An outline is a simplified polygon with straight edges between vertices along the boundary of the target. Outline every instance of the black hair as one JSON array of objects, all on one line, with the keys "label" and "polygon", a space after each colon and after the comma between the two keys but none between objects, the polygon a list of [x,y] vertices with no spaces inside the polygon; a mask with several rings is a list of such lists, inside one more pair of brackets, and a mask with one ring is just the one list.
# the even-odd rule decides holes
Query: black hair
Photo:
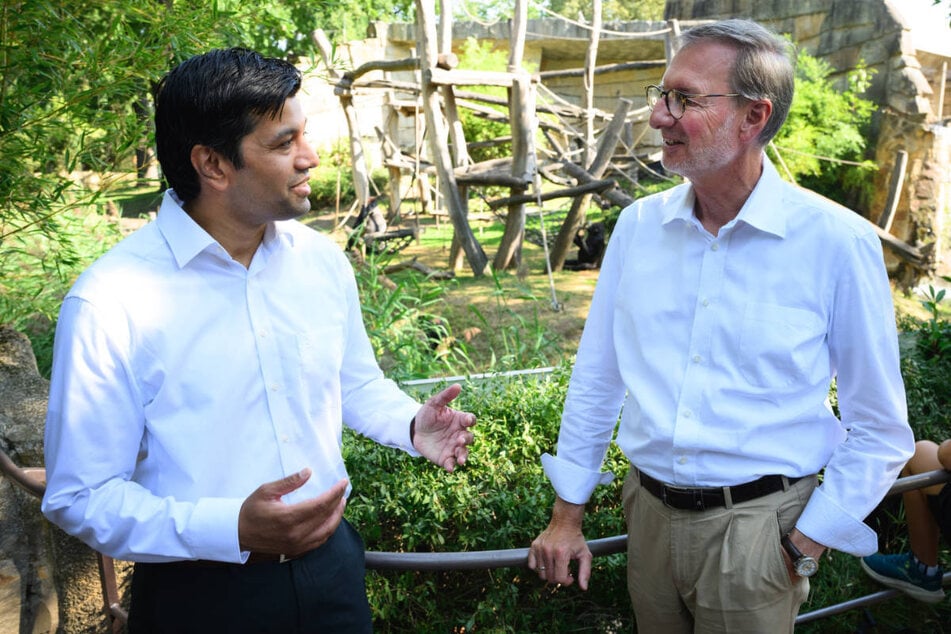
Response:
[{"label": "black hair", "polygon": [[161,80],[155,91],[155,117],[157,154],[164,176],[184,203],[197,197],[200,191],[198,176],[191,162],[191,150],[196,145],[204,145],[216,151],[239,168],[243,165],[239,147],[243,138],[253,130],[261,118],[279,116],[286,100],[294,96],[301,86],[301,72],[290,63],[276,58],[267,58],[254,51],[242,48],[213,50],[190,58],[178,65]]}]

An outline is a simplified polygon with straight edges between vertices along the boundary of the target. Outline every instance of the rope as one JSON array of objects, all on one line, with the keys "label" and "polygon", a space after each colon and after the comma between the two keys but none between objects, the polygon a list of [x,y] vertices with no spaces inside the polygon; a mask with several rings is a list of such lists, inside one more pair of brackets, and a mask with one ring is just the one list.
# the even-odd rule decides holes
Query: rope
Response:
[{"label": "rope", "polygon": [[541,198],[540,176],[536,168],[534,175],[533,182],[533,192],[536,197],[536,206],[538,210],[539,220],[542,237],[542,244],[546,269],[551,295],[551,307],[553,311],[558,312],[562,311],[563,305],[557,300],[556,290],[551,267],[544,217],[545,215]]},{"label": "rope", "polygon": [[781,149],[785,152],[788,152],[822,160],[842,164],[863,167],[867,165],[867,162],[859,162],[835,158],[812,154],[785,147],[777,146],[770,142],[770,145],[775,149]]},{"label": "rope", "polygon": [[[665,34],[671,31],[670,27],[659,30],[648,32],[638,32],[634,33],[630,32],[599,29],[599,32],[614,35],[626,37],[633,39],[656,36]],[[562,21],[586,30],[593,30],[591,26],[583,22],[572,20],[565,17],[536,2],[532,1],[531,5],[538,10]],[[545,37],[551,37],[551,34],[545,34]],[[576,38],[563,38],[566,39],[578,39]],[[538,34],[533,33],[533,35],[542,35]]]}]

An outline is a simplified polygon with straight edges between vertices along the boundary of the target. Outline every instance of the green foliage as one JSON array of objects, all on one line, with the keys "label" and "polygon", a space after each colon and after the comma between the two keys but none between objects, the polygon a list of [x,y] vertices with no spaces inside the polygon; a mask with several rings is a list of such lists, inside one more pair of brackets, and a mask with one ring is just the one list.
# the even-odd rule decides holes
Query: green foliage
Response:
[{"label": "green foliage", "polygon": [[99,256],[120,239],[117,224],[98,214],[77,213],[69,211],[47,219],[49,233],[56,232],[58,256],[54,258],[46,257],[50,249],[50,242],[43,232],[25,232],[12,235],[6,240],[4,257],[0,258],[0,322],[25,333],[31,340],[41,376],[49,377],[52,360],[53,327],[65,292],[91,260]]},{"label": "green foliage", "polygon": [[[346,459],[355,489],[347,508],[347,518],[363,533],[368,550],[430,552],[491,550],[527,547],[547,523],[553,499],[552,489],[541,469],[540,454],[553,450],[570,369],[567,362],[546,378],[512,378],[465,385],[457,406],[479,414],[477,439],[466,466],[449,475],[433,465],[381,447],[350,433],[345,436]],[[591,631],[607,631],[606,624],[622,621],[629,631],[631,622],[625,583],[625,562],[622,555],[596,559],[592,588],[583,595],[574,588],[547,588],[532,573],[520,568],[439,572],[370,572],[367,582],[377,632],[442,633],[468,631],[495,632],[577,632],[577,622],[590,622]],[[615,446],[609,454],[606,466],[619,477],[609,486],[600,487],[588,507],[585,529],[591,538],[624,533],[619,491],[628,464]]]},{"label": "green foliage", "polygon": [[473,305],[469,305],[469,310],[474,313],[483,327],[483,334],[488,339],[491,355],[487,369],[491,371],[505,371],[530,367],[544,367],[556,362],[560,351],[555,340],[540,321],[536,310],[529,320],[507,306],[509,300],[525,299],[535,303],[538,299],[528,291],[523,295],[513,295],[503,287],[499,273],[492,269],[494,308],[497,314],[493,320]]},{"label": "green foliage", "polygon": [[[464,42],[459,52],[460,66],[468,70],[489,71],[502,71],[506,69],[508,61],[508,53],[501,49],[494,49],[490,43],[469,36]],[[462,124],[465,137],[470,144],[474,141],[487,142],[496,139],[511,137],[511,127],[506,121],[486,118],[466,108],[460,108],[459,117]],[[469,156],[476,162],[511,156],[511,141],[505,141],[469,148]],[[503,88],[488,86],[472,86],[473,91],[505,99],[507,94]]]},{"label": "green foliage", "polygon": [[[927,295],[920,301],[929,314],[928,319],[920,320],[906,318],[901,321],[902,337],[911,343],[903,346],[902,370],[907,396],[909,419],[917,438],[939,441],[951,437],[951,425],[947,413],[951,405],[951,324],[948,320],[944,289],[936,290],[933,285],[929,285]],[[941,276],[945,282],[951,282],[951,277]]]},{"label": "green foliage", "polygon": [[[830,78],[832,67],[827,61],[813,57],[801,49],[797,60],[795,97],[787,121],[774,140],[783,162],[799,184],[852,208],[862,209],[868,205],[872,191],[871,172],[876,169],[873,162],[864,160],[868,127],[875,107],[873,103],[860,97],[870,83],[872,71],[860,67],[846,75],[847,89],[836,85]],[[774,148],[769,148],[770,155],[775,159]]]},{"label": "green foliage", "polygon": [[[141,0],[98,3],[81,0],[0,0],[0,270],[5,272],[0,300],[0,323],[32,324],[38,315],[49,317],[57,295],[62,296],[72,276],[98,254],[99,244],[85,249],[70,213],[83,217],[99,208],[100,196],[136,172],[135,153],[151,146],[150,89],[172,65],[196,53],[224,45],[248,45],[271,55],[305,53],[310,39],[302,36],[313,28],[313,7],[326,5],[299,0],[250,3]],[[37,333],[33,340],[41,357],[49,335]],[[94,173],[99,190],[81,185],[80,179]]]},{"label": "green foliage", "polygon": [[436,312],[441,304],[444,288],[413,271],[408,271],[399,277],[395,287],[382,273],[391,256],[368,254],[366,261],[355,268],[366,329],[381,367],[389,377],[398,380],[425,378],[433,375],[464,373],[469,367],[466,346],[453,337],[449,322]]},{"label": "green foliage", "polygon": [[[311,171],[310,181],[311,193],[309,197],[312,210],[333,209],[338,208],[338,196],[341,205],[347,206],[356,199],[356,191],[353,184],[353,175],[349,148],[346,142],[342,140],[319,152],[320,160],[319,166]],[[376,168],[369,176],[372,182],[370,188],[371,193],[387,191],[388,181],[388,174],[385,168]]]},{"label": "green foliage", "polygon": [[[112,238],[86,248],[70,214],[86,217],[113,186],[136,172],[135,153],[151,146],[150,89],[168,69],[189,56],[217,47],[239,45],[255,48],[265,54],[297,59],[313,52],[309,34],[318,24],[332,33],[345,34],[348,25],[358,25],[364,33],[369,19],[410,16],[410,0],[342,0],[315,3],[308,0],[268,0],[252,3],[218,0],[209,3],[186,0],[119,0],[102,4],[81,0],[0,0],[0,231],[0,268],[5,274],[0,291],[0,322],[22,327],[54,318],[54,306],[78,271],[84,268]],[[50,336],[48,327],[34,333],[33,340],[42,366]],[[85,187],[77,181],[93,172],[100,181],[98,192]]]}]

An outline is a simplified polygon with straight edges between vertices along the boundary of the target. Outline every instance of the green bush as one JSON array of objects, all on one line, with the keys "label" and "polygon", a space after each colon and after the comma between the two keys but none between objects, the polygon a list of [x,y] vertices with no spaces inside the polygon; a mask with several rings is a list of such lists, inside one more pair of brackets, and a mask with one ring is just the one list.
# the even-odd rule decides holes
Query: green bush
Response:
[{"label": "green bush", "polygon": [[[909,342],[903,347],[902,368],[908,404],[909,420],[917,439],[931,439],[939,442],[946,438],[951,438],[951,421],[948,417],[948,412],[951,407],[951,324],[945,316],[946,310],[943,305],[945,291],[929,286],[928,293],[921,302],[930,316],[925,320],[905,318],[900,322],[903,340]],[[951,282],[951,277],[943,276],[944,282]]]},{"label": "green bush", "polygon": [[[320,165],[311,171],[310,183],[311,191],[309,198],[312,210],[337,209],[338,203],[342,209],[349,208],[356,198],[351,165],[350,152],[346,142],[341,141],[319,152]],[[369,175],[372,182],[370,186],[370,195],[375,196],[387,191],[388,175],[385,169],[376,169]]]},{"label": "green bush", "polygon": [[[465,384],[457,406],[478,414],[477,438],[466,466],[449,475],[429,463],[377,445],[350,433],[345,436],[345,455],[354,488],[346,516],[363,534],[369,551],[444,552],[526,548],[548,522],[554,494],[541,469],[540,454],[553,450],[571,365],[564,363],[550,376],[542,378],[517,378]],[[576,588],[547,588],[533,573],[520,567],[470,571],[420,572],[375,571],[368,574],[368,590],[378,632],[578,632],[578,622],[590,623],[590,631],[631,630],[631,615],[626,591],[625,560],[624,556],[597,557],[590,591],[580,594]],[[599,487],[589,505],[584,529],[590,539],[624,533],[619,491],[628,463],[614,446],[605,465],[619,477],[609,486]]]},{"label": "green bush", "polygon": [[[3,251],[0,257],[0,323],[21,331],[30,338],[41,376],[49,377],[52,361],[52,347],[55,323],[63,297],[80,273],[95,259],[122,238],[115,222],[95,212],[89,213],[83,210],[70,210],[53,215],[46,219],[41,231],[25,231],[7,234],[3,242]],[[51,258],[50,253],[55,246],[56,256]]]},{"label": "green bush", "polygon": [[451,325],[438,311],[446,288],[412,271],[392,278],[385,278],[382,271],[391,258],[390,254],[368,254],[366,261],[355,268],[365,326],[381,367],[389,377],[399,381],[439,375],[461,374],[471,369],[465,344],[453,337]]},{"label": "green bush", "polygon": [[[833,69],[827,61],[816,58],[801,50],[797,60],[795,97],[786,122],[774,139],[782,160],[797,183],[851,208],[861,210],[867,207],[872,193],[872,175],[877,168],[873,162],[865,160],[868,131],[875,105],[860,96],[870,85],[872,71],[860,67],[846,76],[847,87],[838,86],[830,79]],[[769,148],[770,156],[776,161],[775,148]]]}]

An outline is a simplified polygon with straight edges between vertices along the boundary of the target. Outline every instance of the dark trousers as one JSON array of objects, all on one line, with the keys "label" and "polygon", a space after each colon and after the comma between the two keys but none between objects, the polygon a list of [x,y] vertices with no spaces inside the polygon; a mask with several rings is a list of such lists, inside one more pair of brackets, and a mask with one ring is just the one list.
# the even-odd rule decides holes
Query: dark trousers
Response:
[{"label": "dark trousers", "polygon": [[188,562],[155,564],[137,563],[133,572],[128,630],[132,634],[157,633],[240,633],[323,634],[328,633],[355,634],[372,632],[371,614],[366,596],[364,543],[354,528],[344,520],[330,539],[320,547],[298,558],[283,563],[223,564]]}]

